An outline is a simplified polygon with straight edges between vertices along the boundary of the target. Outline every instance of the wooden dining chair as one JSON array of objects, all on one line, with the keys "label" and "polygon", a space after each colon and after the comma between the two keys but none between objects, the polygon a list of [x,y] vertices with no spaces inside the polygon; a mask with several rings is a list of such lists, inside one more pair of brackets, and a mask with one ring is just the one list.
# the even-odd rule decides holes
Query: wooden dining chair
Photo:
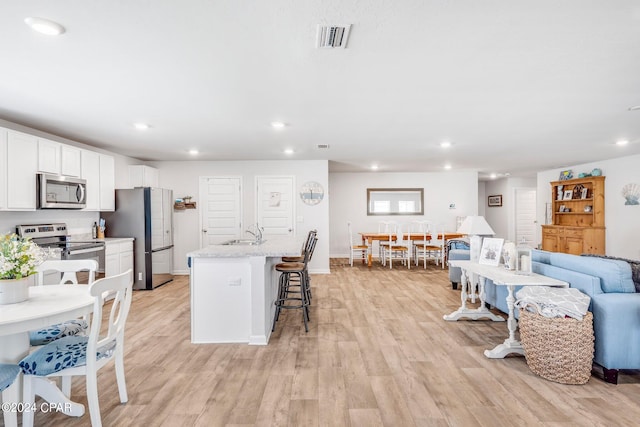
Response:
[{"label": "wooden dining chair", "polygon": [[[125,379],[123,346],[126,320],[130,309],[132,297],[133,276],[132,269],[120,274],[100,279],[89,286],[89,292],[94,298],[94,303],[91,326],[89,336],[68,336],[45,345],[21,360],[19,364],[24,374],[23,383],[23,404],[34,406],[35,396],[46,392],[41,381],[36,381],[37,377],[62,377],[63,381],[70,383],[72,376],[84,376],[91,423],[93,427],[101,427],[101,419],[98,396],[97,371],[113,359],[121,404],[128,401]],[[102,327],[104,296],[108,294],[115,294],[107,322],[107,327]],[[33,427],[34,412],[26,411],[23,415],[23,427]],[[70,396],[63,387],[66,397]]]}]

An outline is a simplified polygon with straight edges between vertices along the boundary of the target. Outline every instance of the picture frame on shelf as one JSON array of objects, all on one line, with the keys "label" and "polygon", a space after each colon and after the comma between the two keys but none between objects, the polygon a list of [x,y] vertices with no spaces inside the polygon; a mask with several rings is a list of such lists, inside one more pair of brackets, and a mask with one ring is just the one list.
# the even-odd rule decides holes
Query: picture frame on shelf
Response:
[{"label": "picture frame on shelf", "polygon": [[581,196],[580,194],[581,199],[587,199],[588,197],[588,187],[587,189],[586,187],[581,190]]},{"label": "picture frame on shelf", "polygon": [[572,170],[568,169],[570,170],[565,170],[560,172],[559,179],[560,180],[568,180],[573,178]]},{"label": "picture frame on shelf", "polygon": [[562,200],[563,196],[563,185],[559,185],[555,188],[557,188],[557,193],[556,200]]},{"label": "picture frame on shelf", "polygon": [[565,211],[566,208],[565,205],[560,205],[558,212],[562,212],[561,213]]},{"label": "picture frame on shelf", "polygon": [[502,206],[502,195],[492,195],[488,196],[488,203],[487,203],[489,207],[498,207]]},{"label": "picture frame on shelf", "polygon": [[500,238],[484,238],[483,241],[478,263],[487,265],[498,266],[500,263],[500,259],[504,242],[504,239]]},{"label": "picture frame on shelf", "polygon": [[573,195],[573,191],[571,190],[565,190],[564,193],[563,200],[571,200]]}]

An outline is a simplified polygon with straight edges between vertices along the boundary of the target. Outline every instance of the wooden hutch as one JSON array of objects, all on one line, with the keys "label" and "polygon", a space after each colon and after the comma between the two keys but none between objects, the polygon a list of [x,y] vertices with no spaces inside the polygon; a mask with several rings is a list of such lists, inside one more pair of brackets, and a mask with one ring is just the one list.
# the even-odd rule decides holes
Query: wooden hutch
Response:
[{"label": "wooden hutch", "polygon": [[554,252],[560,252],[579,255],[585,253],[605,255],[605,219],[604,176],[593,176],[583,178],[555,181],[551,182],[552,200],[552,224],[542,226],[542,249]]}]

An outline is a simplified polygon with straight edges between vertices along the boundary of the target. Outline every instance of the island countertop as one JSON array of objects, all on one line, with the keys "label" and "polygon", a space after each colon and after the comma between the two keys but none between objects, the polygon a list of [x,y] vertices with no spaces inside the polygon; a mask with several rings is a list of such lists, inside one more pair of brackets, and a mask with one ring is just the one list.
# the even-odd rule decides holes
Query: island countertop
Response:
[{"label": "island countertop", "polygon": [[187,253],[187,258],[231,258],[261,256],[270,257],[293,256],[300,255],[301,251],[302,241],[296,238],[287,236],[267,236],[263,244],[257,245],[210,245],[207,247]]}]

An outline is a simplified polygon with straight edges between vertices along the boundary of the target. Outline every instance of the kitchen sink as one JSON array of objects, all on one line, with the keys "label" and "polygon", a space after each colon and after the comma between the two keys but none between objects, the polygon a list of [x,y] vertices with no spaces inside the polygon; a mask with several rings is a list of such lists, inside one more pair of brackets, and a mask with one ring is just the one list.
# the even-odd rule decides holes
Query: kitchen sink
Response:
[{"label": "kitchen sink", "polygon": [[259,245],[266,242],[266,240],[259,241],[259,242],[254,239],[234,239],[232,240],[226,241],[220,244],[225,245],[242,245],[246,246]]}]

